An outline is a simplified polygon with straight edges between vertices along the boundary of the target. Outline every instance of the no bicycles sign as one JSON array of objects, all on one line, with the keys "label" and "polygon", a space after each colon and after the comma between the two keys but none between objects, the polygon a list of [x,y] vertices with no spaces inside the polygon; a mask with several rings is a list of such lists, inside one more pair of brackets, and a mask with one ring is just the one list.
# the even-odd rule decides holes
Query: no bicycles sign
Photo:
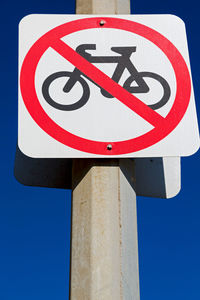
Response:
[{"label": "no bicycles sign", "polygon": [[178,18],[172,15],[118,16],[48,15],[29,15],[20,22],[19,55],[19,146],[22,152],[31,157],[132,157],[169,156],[183,156],[193,154],[199,147],[199,138],[186,37],[184,23]]}]

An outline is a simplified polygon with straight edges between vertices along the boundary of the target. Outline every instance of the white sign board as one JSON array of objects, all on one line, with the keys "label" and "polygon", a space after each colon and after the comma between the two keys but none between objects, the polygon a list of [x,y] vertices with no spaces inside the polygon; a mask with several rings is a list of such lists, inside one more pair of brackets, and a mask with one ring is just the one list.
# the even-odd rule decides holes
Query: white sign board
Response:
[{"label": "white sign board", "polygon": [[119,16],[53,15],[29,15],[22,19],[19,29],[19,146],[22,152],[28,156],[41,158],[54,157],[135,157],[184,156],[193,154],[199,147],[199,137],[191,75],[184,22],[174,15],[139,15],[135,16],[127,15]]}]

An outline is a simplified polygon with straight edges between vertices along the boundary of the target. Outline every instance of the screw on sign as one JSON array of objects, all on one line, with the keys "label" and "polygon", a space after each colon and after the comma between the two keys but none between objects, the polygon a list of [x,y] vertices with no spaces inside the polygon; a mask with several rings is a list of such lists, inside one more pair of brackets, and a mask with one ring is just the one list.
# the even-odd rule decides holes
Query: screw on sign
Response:
[{"label": "screw on sign", "polygon": [[[122,19],[115,17],[98,17],[66,16],[63,23],[63,16],[46,16],[46,26],[43,33],[38,32],[38,38],[34,41],[30,40],[28,49],[23,46],[23,37],[21,37],[20,96],[19,146],[26,155],[38,157],[85,157],[128,156],[132,157],[189,155],[196,151],[199,146],[199,140],[193,92],[192,90],[184,25],[181,20],[173,16],[126,16]],[[32,137],[36,146],[32,151],[24,140],[25,132],[29,127],[33,130]],[[57,65],[50,67],[48,74],[43,74],[45,69],[45,54],[47,58],[47,65],[52,64],[49,56],[59,57],[60,61]],[[74,90],[76,100],[71,102],[59,101],[57,96],[60,91],[65,95],[69,94],[72,99]],[[181,38],[174,42],[174,35],[169,26],[169,20],[177,25]],[[31,29],[25,18],[21,25],[22,33]],[[51,19],[60,26],[53,27],[49,25],[49,30],[45,30]],[[101,123],[94,120],[98,118],[97,106],[104,106],[99,112]],[[150,94],[155,85],[159,92],[155,97]],[[41,20],[41,16],[33,15],[28,18]],[[157,24],[161,24],[160,32],[154,28]],[[144,101],[141,95],[146,95],[148,101]],[[139,64],[138,56],[145,63]],[[106,136],[111,127],[111,134]],[[157,23],[156,17],[162,21]],[[180,46],[184,49],[181,54]],[[121,118],[122,113],[127,117]],[[141,126],[142,122],[148,125]],[[115,118],[115,122],[109,122]],[[165,64],[169,65],[168,70]],[[120,33],[120,42],[118,37]]]}]

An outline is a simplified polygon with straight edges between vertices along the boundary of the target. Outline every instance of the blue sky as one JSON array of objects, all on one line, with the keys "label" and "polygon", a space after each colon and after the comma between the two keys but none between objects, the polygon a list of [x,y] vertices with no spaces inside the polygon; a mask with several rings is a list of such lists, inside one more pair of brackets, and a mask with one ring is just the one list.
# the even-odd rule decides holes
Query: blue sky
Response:
[{"label": "blue sky", "polygon": [[[21,18],[30,13],[63,13],[70,14],[75,12],[75,1],[68,1],[36,0],[27,2],[19,1],[5,2],[1,4],[1,70],[0,75],[2,101],[1,120],[2,135],[1,152],[1,189],[0,212],[0,300],[29,300],[36,299],[61,300],[68,299],[69,275],[70,219],[70,205],[71,191],[69,190],[28,187],[24,186],[17,182],[13,175],[14,161],[17,138],[17,86],[18,24]],[[169,300],[180,300],[200,299],[200,291],[199,287],[200,277],[200,218],[199,171],[200,167],[199,152],[194,155],[182,159],[182,188],[180,193],[174,198],[168,200],[152,198],[138,197],[138,224],[139,244],[141,300]],[[167,0],[163,2],[158,0],[142,1],[134,0],[132,4],[132,13],[139,14],[175,14],[182,18],[186,24],[197,109],[198,115],[200,112],[200,96],[199,23],[199,13],[194,0],[189,2]]]}]

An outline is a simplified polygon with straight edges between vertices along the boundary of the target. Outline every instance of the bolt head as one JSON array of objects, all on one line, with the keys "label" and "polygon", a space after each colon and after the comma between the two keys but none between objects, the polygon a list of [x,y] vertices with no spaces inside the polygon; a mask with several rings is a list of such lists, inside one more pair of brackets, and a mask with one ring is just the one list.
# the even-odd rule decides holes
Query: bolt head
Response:
[{"label": "bolt head", "polygon": [[104,20],[100,20],[99,24],[101,25],[99,26],[103,26],[106,22]]},{"label": "bolt head", "polygon": [[110,144],[107,145],[107,150],[110,150],[108,151],[112,150],[112,145]]}]

